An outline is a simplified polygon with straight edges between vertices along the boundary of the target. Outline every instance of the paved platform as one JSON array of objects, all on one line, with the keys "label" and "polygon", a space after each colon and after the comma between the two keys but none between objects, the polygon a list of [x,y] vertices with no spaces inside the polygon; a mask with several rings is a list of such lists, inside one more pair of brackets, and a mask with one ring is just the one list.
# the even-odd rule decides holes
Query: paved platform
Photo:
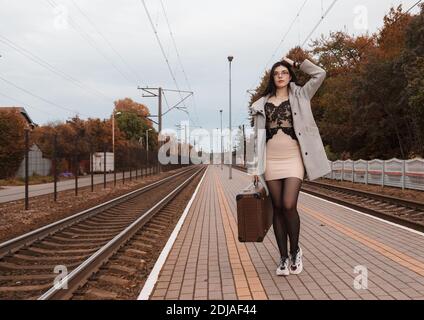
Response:
[{"label": "paved platform", "polygon": [[277,246],[272,227],[262,243],[239,243],[237,236],[236,194],[250,183],[251,177],[238,170],[232,169],[232,180],[228,179],[228,166],[221,170],[220,166],[209,165],[201,184],[169,253],[164,261],[148,295],[149,299],[241,299],[337,299],[424,299],[424,237],[422,233],[392,224],[356,211],[301,192],[297,203],[301,221],[300,243],[304,254],[304,269],[301,274],[279,277],[274,274],[279,258]]}]

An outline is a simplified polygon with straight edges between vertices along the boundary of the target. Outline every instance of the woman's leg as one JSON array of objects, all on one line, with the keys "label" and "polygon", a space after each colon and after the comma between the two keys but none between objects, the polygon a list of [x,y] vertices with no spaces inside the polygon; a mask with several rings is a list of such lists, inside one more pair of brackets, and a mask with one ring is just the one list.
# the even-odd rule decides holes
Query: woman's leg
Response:
[{"label": "woman's leg", "polygon": [[298,247],[300,228],[300,220],[299,215],[297,211],[297,203],[302,181],[301,179],[294,177],[283,178],[283,197],[282,210],[284,214],[285,220],[287,224],[287,230],[290,241],[290,254],[292,255],[296,254]]},{"label": "woman's leg", "polygon": [[280,178],[279,180],[271,180],[267,181],[268,190],[269,189],[274,211],[273,216],[273,226],[274,232],[279,250],[281,257],[288,257],[287,238],[288,233],[287,232],[286,224],[283,211],[283,197],[282,190],[283,182]]}]

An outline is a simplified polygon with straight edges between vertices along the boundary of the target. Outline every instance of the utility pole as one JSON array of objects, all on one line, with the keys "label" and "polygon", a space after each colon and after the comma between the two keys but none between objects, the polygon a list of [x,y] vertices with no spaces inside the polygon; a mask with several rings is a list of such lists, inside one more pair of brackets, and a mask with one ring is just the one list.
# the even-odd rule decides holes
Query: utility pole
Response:
[{"label": "utility pole", "polygon": [[[162,144],[161,145],[161,141],[159,141],[159,137],[160,133],[162,130],[162,89],[160,86],[158,89],[158,130],[158,155]],[[158,160],[159,166],[158,170],[160,174],[162,171],[161,166],[159,161]]]},{"label": "utility pole", "polygon": [[116,165],[115,144],[115,117],[116,115],[120,115],[121,113],[120,111],[116,112],[115,111],[115,107],[112,112],[112,145],[113,161],[114,179],[114,187],[116,184]]},{"label": "utility pole", "polygon": [[[159,132],[160,133],[162,129],[162,117],[167,113],[173,109],[176,108],[183,111],[187,113],[186,107],[177,107],[194,93],[190,91],[185,91],[168,89],[164,89],[161,87],[156,88],[142,87],[138,87],[138,89],[148,93],[147,94],[143,93],[141,97],[158,97],[158,115],[151,115],[147,118],[157,124]],[[166,112],[162,112],[162,96],[166,92],[176,92],[185,93],[188,95],[182,99],[177,103],[173,106],[169,108]],[[158,122],[155,121],[149,118],[152,117],[158,117]]]},{"label": "utility pole", "polygon": [[[218,153],[218,152],[220,145],[218,141],[218,138],[216,141],[217,144],[215,149],[215,145],[213,145],[213,150],[216,152],[214,153]],[[219,130],[220,129],[216,128],[217,135],[219,136]],[[214,158],[213,156],[213,159],[215,162],[215,157],[217,157],[213,154]],[[212,142],[213,144],[213,141]]]},{"label": "utility pole", "polygon": [[231,120],[231,63],[233,59],[233,56],[228,56],[229,66],[229,129],[230,149],[230,158],[229,175],[229,179],[232,179],[232,152],[233,154],[232,147],[232,134],[231,129],[232,131]]},{"label": "utility pole", "polygon": [[[181,140],[180,138],[181,144],[180,142],[181,148],[181,156],[188,149],[189,152],[189,143],[187,143],[188,141],[188,126],[186,121],[184,124],[178,124],[174,125],[181,131]],[[182,132],[182,127],[184,127],[184,139],[183,141]]]},{"label": "utility pole", "polygon": [[243,165],[245,168],[246,150],[246,145],[245,130],[245,126],[244,124],[238,127],[240,128],[238,129],[242,130],[243,142]]},{"label": "utility pole", "polygon": [[29,159],[29,128],[25,128],[25,210],[28,210],[29,208],[29,163],[28,165]]},{"label": "utility pole", "polygon": [[[185,91],[168,89],[164,89],[161,87],[156,88],[142,87],[137,88],[142,91],[148,93],[146,94],[142,93],[142,97],[158,97],[158,115],[152,115],[145,117],[158,125],[158,148],[160,149],[161,145],[161,141],[159,141],[159,136],[162,130],[162,117],[167,113],[173,109],[176,108],[187,113],[186,107],[177,107],[194,93],[190,91]],[[162,96],[165,91],[174,92],[185,93],[188,95],[181,99],[178,103],[171,107],[166,111],[162,113]],[[157,122],[149,117],[158,117],[158,122]],[[159,164],[160,172],[162,171],[161,168],[160,161]]]},{"label": "utility pole", "polygon": [[245,126],[244,124],[242,125],[243,129],[243,144],[244,142],[243,149],[243,166],[246,167],[246,141],[245,130]]},{"label": "utility pole", "polygon": [[160,133],[162,129],[162,89],[160,86],[158,89],[158,131]]},{"label": "utility pole", "polygon": [[221,170],[223,170],[223,143],[222,139],[223,141],[222,132],[222,114],[223,110],[221,108],[220,113],[221,128],[220,133],[220,154]]}]

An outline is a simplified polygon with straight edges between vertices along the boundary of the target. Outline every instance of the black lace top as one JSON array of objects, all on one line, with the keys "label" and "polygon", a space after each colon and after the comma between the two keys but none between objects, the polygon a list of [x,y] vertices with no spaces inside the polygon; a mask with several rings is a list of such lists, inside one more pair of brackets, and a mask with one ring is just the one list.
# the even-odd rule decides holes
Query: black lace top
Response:
[{"label": "black lace top", "polygon": [[280,128],[286,134],[291,136],[293,140],[298,140],[293,127],[293,122],[290,104],[288,100],[282,102],[278,107],[273,104],[268,102],[264,105],[266,117],[266,142],[272,138],[276,134]]}]

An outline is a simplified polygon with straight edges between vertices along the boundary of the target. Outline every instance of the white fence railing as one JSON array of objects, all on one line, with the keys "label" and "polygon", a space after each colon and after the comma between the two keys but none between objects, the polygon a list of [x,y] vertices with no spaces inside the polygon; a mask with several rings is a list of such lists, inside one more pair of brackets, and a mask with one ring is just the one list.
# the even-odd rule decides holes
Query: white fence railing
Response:
[{"label": "white fence railing", "polygon": [[388,160],[384,160],[374,159],[369,161],[361,160],[354,161],[350,160],[343,161],[339,160],[330,163],[332,171],[323,178],[345,181],[349,181],[357,183],[372,184],[384,186],[398,187],[404,189],[412,189],[424,191],[424,158],[416,158],[408,160],[402,160],[395,158]]}]

